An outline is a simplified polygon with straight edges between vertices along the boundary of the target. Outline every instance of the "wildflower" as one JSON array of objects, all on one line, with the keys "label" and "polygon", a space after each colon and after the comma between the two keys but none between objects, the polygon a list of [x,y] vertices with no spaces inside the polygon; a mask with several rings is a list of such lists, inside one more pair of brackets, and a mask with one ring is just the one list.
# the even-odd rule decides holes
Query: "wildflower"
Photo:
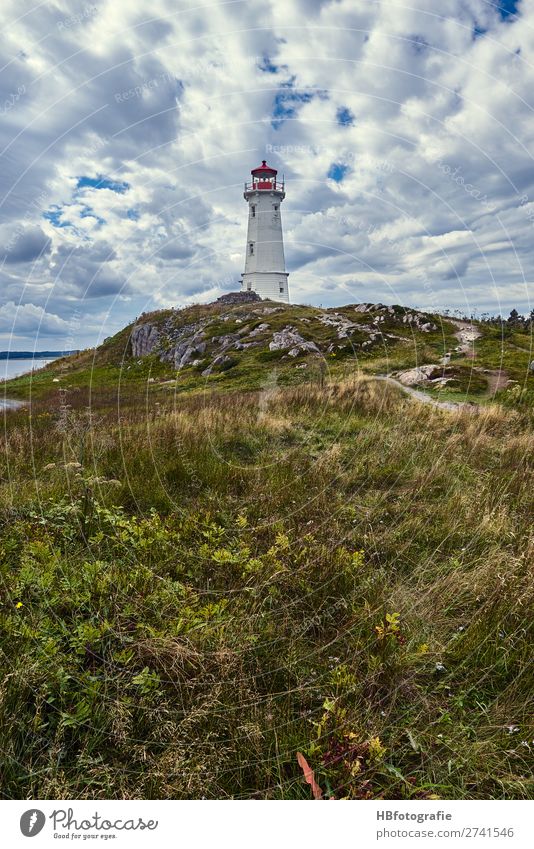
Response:
[{"label": "wildflower", "polygon": [[20,601],[15,605],[16,607],[16,609],[21,609],[23,607],[23,603]]},{"label": "wildflower", "polygon": [[436,673],[442,673],[446,671],[446,668],[443,663],[439,662],[435,664],[435,669]]},{"label": "wildflower", "polygon": [[287,535],[282,533],[278,533],[275,539],[275,543],[279,548],[286,549],[289,547],[289,539]]},{"label": "wildflower", "polygon": [[368,748],[368,753],[371,760],[376,762],[382,760],[386,752],[386,748],[382,744],[379,737],[375,736],[369,741]]}]

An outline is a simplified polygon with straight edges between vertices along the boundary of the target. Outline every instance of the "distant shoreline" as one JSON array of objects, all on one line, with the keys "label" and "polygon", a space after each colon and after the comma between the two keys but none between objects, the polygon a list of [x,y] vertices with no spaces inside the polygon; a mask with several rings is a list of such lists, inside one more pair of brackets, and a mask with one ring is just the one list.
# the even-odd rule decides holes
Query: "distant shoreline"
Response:
[{"label": "distant shoreline", "polygon": [[27,351],[0,351],[0,360],[19,359],[25,360],[30,359],[52,359],[59,358],[73,354],[79,353],[78,349],[68,351],[41,351],[37,352]]}]

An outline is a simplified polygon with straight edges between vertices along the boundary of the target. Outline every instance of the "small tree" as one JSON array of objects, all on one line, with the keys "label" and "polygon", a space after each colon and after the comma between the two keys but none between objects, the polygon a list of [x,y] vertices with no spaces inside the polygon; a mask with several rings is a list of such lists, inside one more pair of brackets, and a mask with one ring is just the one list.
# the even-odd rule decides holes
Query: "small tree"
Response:
[{"label": "small tree", "polygon": [[525,320],[523,316],[519,314],[517,310],[514,307],[511,311],[509,316],[507,320],[508,325],[518,329],[522,329],[525,325]]}]

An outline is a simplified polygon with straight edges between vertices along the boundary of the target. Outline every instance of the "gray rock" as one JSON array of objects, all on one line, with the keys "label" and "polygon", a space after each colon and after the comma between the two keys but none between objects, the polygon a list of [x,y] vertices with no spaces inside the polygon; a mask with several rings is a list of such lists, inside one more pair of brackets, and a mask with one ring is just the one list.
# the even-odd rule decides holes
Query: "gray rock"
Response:
[{"label": "gray rock", "polygon": [[197,353],[197,349],[193,346],[188,346],[176,366],[179,370],[183,368],[187,365],[195,358]]},{"label": "gray rock", "polygon": [[324,313],[319,316],[319,321],[324,324],[335,328],[339,339],[343,339],[347,338],[349,334],[357,325],[339,313],[330,314],[328,313]]},{"label": "gray rock", "polygon": [[269,345],[270,351],[289,349],[291,357],[297,356],[298,353],[304,352],[320,354],[318,346],[313,342],[305,340],[294,327],[288,326],[282,330],[273,334],[273,338]]},{"label": "gray rock", "polygon": [[160,334],[157,328],[149,323],[144,323],[134,327],[131,334],[132,356],[135,358],[146,356],[151,353],[160,341]]},{"label": "gray rock", "polygon": [[220,338],[220,345],[224,348],[234,344],[239,338],[238,334],[229,334]]},{"label": "gray rock", "polygon": [[442,374],[442,368],[438,365],[432,364],[430,365],[424,365],[403,372],[399,372],[396,376],[399,382],[406,386],[411,386],[428,384],[432,379]]},{"label": "gray rock", "polygon": [[211,364],[205,369],[200,373],[205,377],[209,376],[212,372],[213,368],[223,365],[231,361],[231,358],[224,354],[220,354],[215,357]]},{"label": "gray rock", "polygon": [[219,297],[217,300],[218,303],[232,305],[238,305],[240,304],[261,301],[262,299],[256,292],[250,291],[239,291],[235,292],[231,292]]},{"label": "gray rock", "polygon": [[249,335],[250,337],[254,337],[259,335],[263,333],[269,329],[270,325],[266,323],[261,323],[261,324],[257,326],[254,330],[250,331]]}]

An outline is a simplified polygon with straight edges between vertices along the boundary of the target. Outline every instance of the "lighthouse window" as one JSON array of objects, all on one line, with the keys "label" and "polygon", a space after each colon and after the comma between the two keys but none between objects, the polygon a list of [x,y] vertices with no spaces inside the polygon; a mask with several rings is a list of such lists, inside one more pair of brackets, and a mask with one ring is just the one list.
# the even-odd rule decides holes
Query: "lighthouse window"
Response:
[{"label": "lighthouse window", "polygon": [[256,213],[256,209],[255,205],[252,205],[251,208],[251,216],[254,217],[255,217]]},{"label": "lighthouse window", "polygon": [[285,292],[284,291],[284,287],[282,283],[281,283],[279,287],[280,294],[281,293]]},{"label": "lighthouse window", "polygon": [[274,211],[278,211],[279,207],[279,205],[275,204],[274,207]]},{"label": "lighthouse window", "polygon": [[250,255],[253,255],[254,251],[254,245],[255,244],[251,243],[249,245],[249,251]]}]

